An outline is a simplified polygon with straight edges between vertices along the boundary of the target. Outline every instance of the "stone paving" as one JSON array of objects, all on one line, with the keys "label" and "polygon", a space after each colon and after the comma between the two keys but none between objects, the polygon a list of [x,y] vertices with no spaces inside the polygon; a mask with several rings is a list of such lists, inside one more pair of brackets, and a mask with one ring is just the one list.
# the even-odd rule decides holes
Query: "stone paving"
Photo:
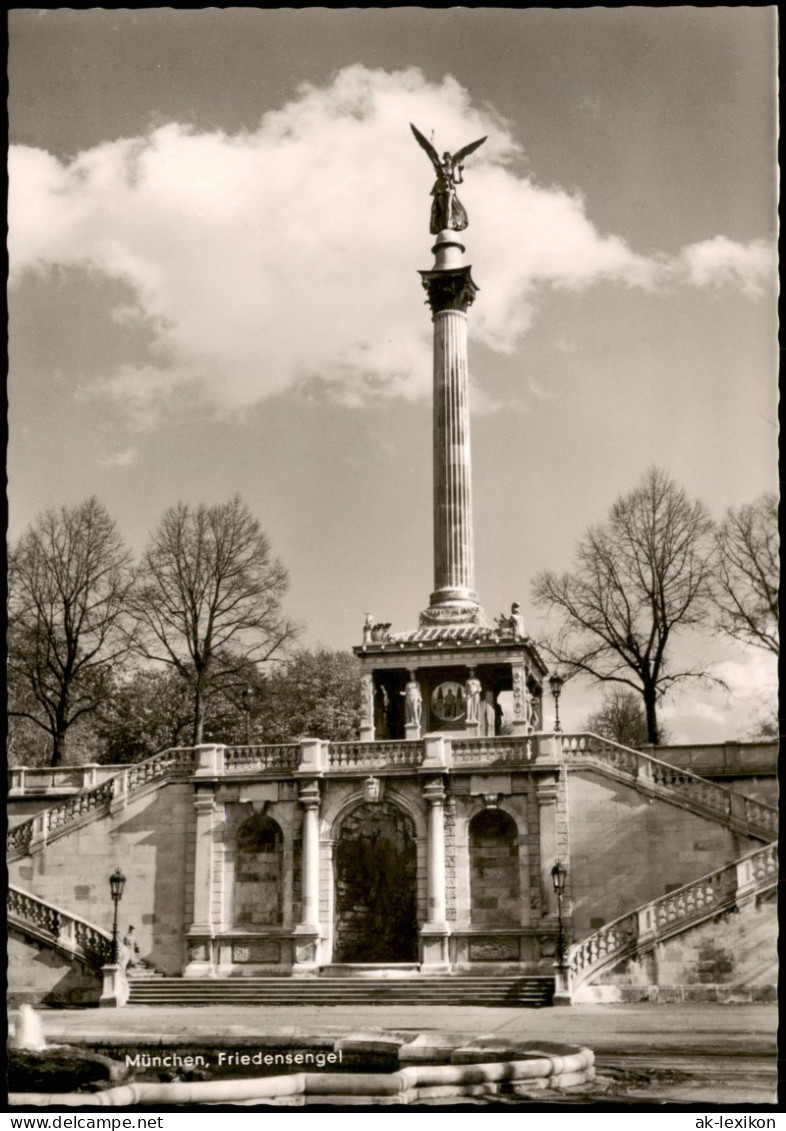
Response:
[{"label": "stone paving", "polygon": [[130,1007],[120,1010],[39,1010],[49,1042],[98,1042],[118,1038],[127,1042],[207,1039],[219,1048],[223,1042],[272,1044],[275,1040],[342,1034],[379,1027],[400,1032],[456,1032],[569,1042],[590,1047],[596,1053],[599,1081],[580,1102],[625,1104],[694,1103],[716,1107],[775,1103],[777,1008],[773,1005],[639,1005],[586,1005],[548,1009],[519,1009],[424,1007],[394,1007],[182,1008]]}]

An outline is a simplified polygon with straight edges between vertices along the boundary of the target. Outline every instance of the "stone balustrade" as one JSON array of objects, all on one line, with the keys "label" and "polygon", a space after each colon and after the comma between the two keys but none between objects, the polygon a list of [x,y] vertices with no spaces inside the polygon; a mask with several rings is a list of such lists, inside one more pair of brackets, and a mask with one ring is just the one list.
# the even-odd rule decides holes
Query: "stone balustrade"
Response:
[{"label": "stone balustrade", "polygon": [[9,885],[7,901],[9,921],[30,930],[61,948],[78,956],[95,969],[99,969],[111,959],[112,939],[110,934],[78,916],[43,901],[30,893]]},{"label": "stone balustrade", "polygon": [[[682,802],[747,832],[774,840],[777,835],[777,809],[641,753],[588,733],[557,736],[537,733],[515,737],[427,736],[423,739],[328,743],[312,739],[290,744],[239,746],[216,744],[167,750],[143,762],[120,767],[75,767],[61,772],[67,776],[52,779],[53,770],[40,771],[21,768],[12,771],[17,797],[34,788],[39,792],[47,774],[57,790],[64,781],[86,780],[95,783],[111,768],[112,774],[11,828],[6,842],[11,859],[35,850],[53,836],[90,817],[122,809],[135,794],[152,784],[179,779],[265,773],[307,775],[312,773],[393,772],[415,768],[438,768],[443,772],[500,766],[524,768],[557,756],[560,742],[567,766],[578,768],[592,763],[626,776],[634,785],[665,796],[676,794]],[[435,741],[440,744],[439,765],[431,763],[428,751]]]},{"label": "stone balustrade", "polygon": [[526,766],[538,755],[537,735],[522,737],[485,737],[452,739],[452,759],[456,766],[470,765],[475,766],[488,766],[516,764]]},{"label": "stone balustrade", "polygon": [[297,769],[300,759],[300,746],[296,743],[291,744],[234,746],[224,747],[224,772],[228,774],[270,771],[290,772]]},{"label": "stone balustrade", "polygon": [[646,754],[619,745],[589,732],[562,736],[562,749],[568,765],[576,767],[593,762],[624,774],[642,787],[656,792],[660,791],[676,793],[693,807],[760,835],[778,836],[778,813],[777,809],[685,770],[660,761]]},{"label": "stone balustrade", "polygon": [[626,957],[632,957],[644,952],[665,939],[722,911],[736,906],[776,885],[778,880],[778,864],[777,841],[766,845],[730,864],[700,878],[605,925],[570,948],[568,958],[572,991]]},{"label": "stone balustrade", "polygon": [[359,769],[408,768],[420,766],[423,755],[423,743],[418,740],[381,740],[372,742],[345,742],[329,744],[328,762],[330,769]]},{"label": "stone balustrade", "polygon": [[79,766],[59,767],[16,767],[8,770],[8,791],[11,798],[35,794],[75,793],[95,787],[117,775],[125,767],[121,764],[110,764],[100,765],[91,763]]}]

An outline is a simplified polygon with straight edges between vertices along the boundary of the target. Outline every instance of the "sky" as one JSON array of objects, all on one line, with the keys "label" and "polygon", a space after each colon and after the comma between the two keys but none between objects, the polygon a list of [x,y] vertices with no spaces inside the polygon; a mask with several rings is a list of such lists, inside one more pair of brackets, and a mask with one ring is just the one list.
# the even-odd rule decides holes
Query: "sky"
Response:
[{"label": "sky", "polygon": [[[346,648],[358,643],[366,611],[400,631],[414,627],[432,589],[431,322],[417,271],[432,266],[428,225],[433,169],[408,130],[411,121],[443,151],[488,136],[467,162],[460,197],[470,215],[465,241],[479,291],[469,317],[477,589],[492,617],[520,600],[528,631],[537,637],[549,627],[530,601],[531,580],[540,569],[568,570],[578,538],[655,464],[718,517],[777,485],[775,8],[401,9],[12,9],[9,19],[9,535],[13,543],[42,510],[99,496],[138,555],[169,505],[244,498],[291,575],[286,611],[303,625],[302,644]],[[681,654],[707,664],[731,689],[696,688],[667,699],[662,714],[676,742],[721,741],[744,734],[747,717],[774,695],[775,667],[765,654],[705,635],[676,642]],[[571,683],[562,694],[563,722],[576,730],[601,697],[599,687]]]}]

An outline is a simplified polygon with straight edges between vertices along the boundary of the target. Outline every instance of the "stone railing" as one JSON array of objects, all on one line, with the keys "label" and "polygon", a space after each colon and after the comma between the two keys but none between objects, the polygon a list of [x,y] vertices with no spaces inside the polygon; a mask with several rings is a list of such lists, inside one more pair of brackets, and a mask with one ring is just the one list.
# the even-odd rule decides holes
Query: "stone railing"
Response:
[{"label": "stone railing", "polygon": [[34,936],[72,954],[80,957],[88,964],[97,969],[111,960],[112,944],[111,935],[100,928],[21,889],[9,885],[7,901],[9,923],[25,928]]},{"label": "stone railing", "polygon": [[329,743],[328,762],[330,769],[370,769],[418,767],[423,760],[423,743],[418,740],[382,740],[373,742],[351,742]]},{"label": "stone railing", "polygon": [[452,753],[453,763],[457,766],[469,765],[486,766],[517,764],[525,767],[537,756],[537,739],[535,735],[523,737],[492,737],[452,738]]},{"label": "stone railing", "polygon": [[125,767],[120,764],[108,764],[100,765],[92,763],[78,766],[56,767],[20,767],[10,768],[8,772],[8,789],[11,798],[37,794],[72,793],[92,788],[114,776]]},{"label": "stone railing", "polygon": [[593,762],[622,773],[652,792],[664,791],[676,796],[693,808],[700,809],[742,829],[770,839],[776,839],[778,828],[778,813],[777,809],[697,775],[590,733],[562,735],[562,748],[568,765],[575,768]]},{"label": "stone railing", "polygon": [[777,841],[766,845],[730,864],[700,878],[605,925],[570,948],[568,956],[572,990],[626,958],[635,957],[646,952],[658,943],[720,912],[733,907],[776,885],[778,881],[778,864]]},{"label": "stone railing", "polygon": [[290,772],[297,768],[300,758],[300,744],[280,744],[278,745],[250,746],[228,746],[224,748],[224,772],[228,773],[264,771],[268,770]]},{"label": "stone railing", "polygon": [[71,795],[64,800],[39,812],[33,817],[9,829],[7,836],[7,851],[9,858],[15,858],[46,842],[51,836],[88,818],[110,812],[115,805],[121,806],[132,796],[149,784],[179,776],[189,776],[194,768],[195,751],[191,748],[177,748],[157,754],[143,762],[128,765],[112,777],[95,788]]}]

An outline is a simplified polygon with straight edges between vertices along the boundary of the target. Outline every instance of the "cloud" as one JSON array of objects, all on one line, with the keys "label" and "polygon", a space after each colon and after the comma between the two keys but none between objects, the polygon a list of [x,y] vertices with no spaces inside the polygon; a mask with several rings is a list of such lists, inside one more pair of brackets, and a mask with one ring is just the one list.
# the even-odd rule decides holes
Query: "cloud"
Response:
[{"label": "cloud", "polygon": [[771,269],[768,249],[760,241],[743,247],[721,236],[687,248],[675,259],[639,256],[615,235],[601,235],[587,217],[582,199],[555,187],[542,187],[520,172],[524,158],[506,121],[472,105],[470,95],[452,77],[430,84],[416,68],[390,73],[355,65],[340,72],[325,89],[305,84],[291,102],[265,115],[256,130],[232,135],[168,123],[141,137],[104,143],[64,163],[44,151],[18,145],[10,150],[9,247],[13,281],[29,270],[45,273],[56,265],[83,265],[131,284],[138,302],[117,309],[112,318],[120,327],[138,321],[152,339],[145,365],[137,355],[103,381],[102,391],[127,402],[139,421],[149,423],[174,390],[192,389],[221,410],[236,411],[292,387],[337,396],[354,405],[392,395],[415,399],[430,390],[430,320],[415,268],[431,266],[428,220],[433,171],[407,129],[410,121],[453,150],[486,133],[489,140],[470,158],[460,196],[471,218],[468,246],[481,292],[469,322],[472,338],[501,353],[511,354],[537,314],[534,299],[542,288],[579,289],[605,279],[642,288],[727,285],[754,295]]},{"label": "cloud", "polygon": [[677,270],[682,270],[687,276],[689,282],[698,287],[738,288],[750,296],[755,297],[762,293],[767,282],[773,278],[775,269],[774,250],[762,240],[757,240],[745,245],[738,244],[721,235],[712,239],[703,241],[684,248],[677,262]]},{"label": "cloud", "polygon": [[133,447],[129,447],[110,456],[98,459],[99,465],[107,468],[118,467],[125,467],[133,465],[136,461],[138,457],[138,450]]}]

